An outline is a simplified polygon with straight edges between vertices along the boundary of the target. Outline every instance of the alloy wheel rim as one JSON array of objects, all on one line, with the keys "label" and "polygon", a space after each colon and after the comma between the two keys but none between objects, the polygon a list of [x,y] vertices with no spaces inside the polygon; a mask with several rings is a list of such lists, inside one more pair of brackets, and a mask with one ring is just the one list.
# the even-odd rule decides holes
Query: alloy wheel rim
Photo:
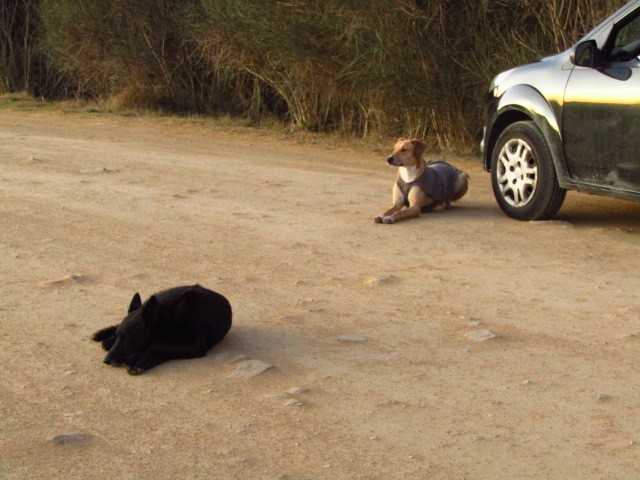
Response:
[{"label": "alloy wheel rim", "polygon": [[505,144],[500,152],[498,159],[496,177],[499,189],[502,197],[510,206],[518,208],[524,207],[532,200],[536,190],[538,175],[538,168],[537,163],[530,145],[521,139],[512,139]]}]

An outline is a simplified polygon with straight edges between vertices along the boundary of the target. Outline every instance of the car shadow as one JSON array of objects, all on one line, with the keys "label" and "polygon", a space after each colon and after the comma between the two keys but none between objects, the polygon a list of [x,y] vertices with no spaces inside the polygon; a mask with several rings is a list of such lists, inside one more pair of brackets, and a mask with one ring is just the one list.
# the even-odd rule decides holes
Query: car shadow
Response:
[{"label": "car shadow", "polygon": [[[631,201],[576,192],[569,192],[563,206],[551,221],[566,222],[577,228],[611,228],[618,229],[627,233],[640,233],[640,202]],[[518,221],[509,219],[501,210],[495,202],[467,201],[459,204],[454,204],[450,210],[435,210],[424,215],[444,220],[463,219],[489,221],[495,220]]]},{"label": "car shadow", "polygon": [[599,227],[608,228],[616,228],[631,233],[640,233],[640,202],[636,202],[608,197],[569,192],[563,206],[553,219],[567,222],[577,227],[584,227],[595,228]]}]

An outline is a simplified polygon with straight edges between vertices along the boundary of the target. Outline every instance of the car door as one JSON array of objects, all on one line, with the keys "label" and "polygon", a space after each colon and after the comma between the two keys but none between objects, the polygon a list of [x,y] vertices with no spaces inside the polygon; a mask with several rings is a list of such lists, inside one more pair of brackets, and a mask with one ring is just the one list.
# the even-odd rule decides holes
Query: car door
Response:
[{"label": "car door", "polygon": [[602,58],[598,59],[595,68],[575,66],[569,78],[564,96],[563,119],[563,132],[567,165],[570,177],[576,181],[606,188],[638,191],[640,187],[640,58],[640,9],[636,9],[614,27],[608,40],[600,53]]}]

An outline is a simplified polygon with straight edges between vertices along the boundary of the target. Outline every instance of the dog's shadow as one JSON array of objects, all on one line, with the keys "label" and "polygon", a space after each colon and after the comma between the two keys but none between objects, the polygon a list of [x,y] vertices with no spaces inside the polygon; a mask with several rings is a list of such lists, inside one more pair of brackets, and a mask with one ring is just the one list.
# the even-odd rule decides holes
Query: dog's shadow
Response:
[{"label": "dog's shadow", "polygon": [[294,346],[299,346],[301,340],[292,329],[276,328],[270,323],[248,325],[246,324],[234,325],[223,341],[213,348],[209,355],[216,352],[227,351],[246,355],[250,357],[255,356],[267,356],[276,351],[290,351],[294,350]]},{"label": "dog's shadow", "polygon": [[468,203],[466,204],[456,204],[447,210],[441,210],[438,212],[458,217],[467,218],[484,219],[496,217],[499,217],[501,213],[498,207],[479,203]]},{"label": "dog's shadow", "polygon": [[444,221],[448,221],[456,219],[464,219],[485,220],[493,218],[499,218],[503,215],[497,206],[472,202],[452,204],[449,209],[440,208],[423,213],[417,218],[411,220],[426,221],[435,219]]},{"label": "dog's shadow", "polygon": [[[201,368],[225,372],[222,374],[230,374],[242,360],[259,360],[273,365],[276,371],[281,363],[288,363],[289,359],[306,355],[310,347],[303,337],[298,333],[298,329],[280,328],[268,323],[246,325],[240,318],[232,327],[230,331],[224,339],[208,352],[206,356],[197,360],[201,362]],[[158,372],[162,367],[169,368],[177,363],[167,362],[167,366],[163,365],[159,367]],[[188,368],[187,361],[180,368]]]}]

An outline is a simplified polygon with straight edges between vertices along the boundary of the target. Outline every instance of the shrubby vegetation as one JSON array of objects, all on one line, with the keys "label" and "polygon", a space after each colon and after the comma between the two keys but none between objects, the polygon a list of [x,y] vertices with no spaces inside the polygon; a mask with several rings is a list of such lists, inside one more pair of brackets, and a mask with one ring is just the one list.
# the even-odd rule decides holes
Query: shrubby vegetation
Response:
[{"label": "shrubby vegetation", "polygon": [[481,120],[482,97],[491,78],[500,71],[567,48],[626,0],[263,0],[1,0],[0,5],[0,92],[24,91],[51,99],[74,97],[106,101],[114,108],[143,108],[173,112],[240,116],[256,123],[272,117],[308,130],[363,136],[415,136],[430,140],[434,147],[459,150],[474,147]]}]

